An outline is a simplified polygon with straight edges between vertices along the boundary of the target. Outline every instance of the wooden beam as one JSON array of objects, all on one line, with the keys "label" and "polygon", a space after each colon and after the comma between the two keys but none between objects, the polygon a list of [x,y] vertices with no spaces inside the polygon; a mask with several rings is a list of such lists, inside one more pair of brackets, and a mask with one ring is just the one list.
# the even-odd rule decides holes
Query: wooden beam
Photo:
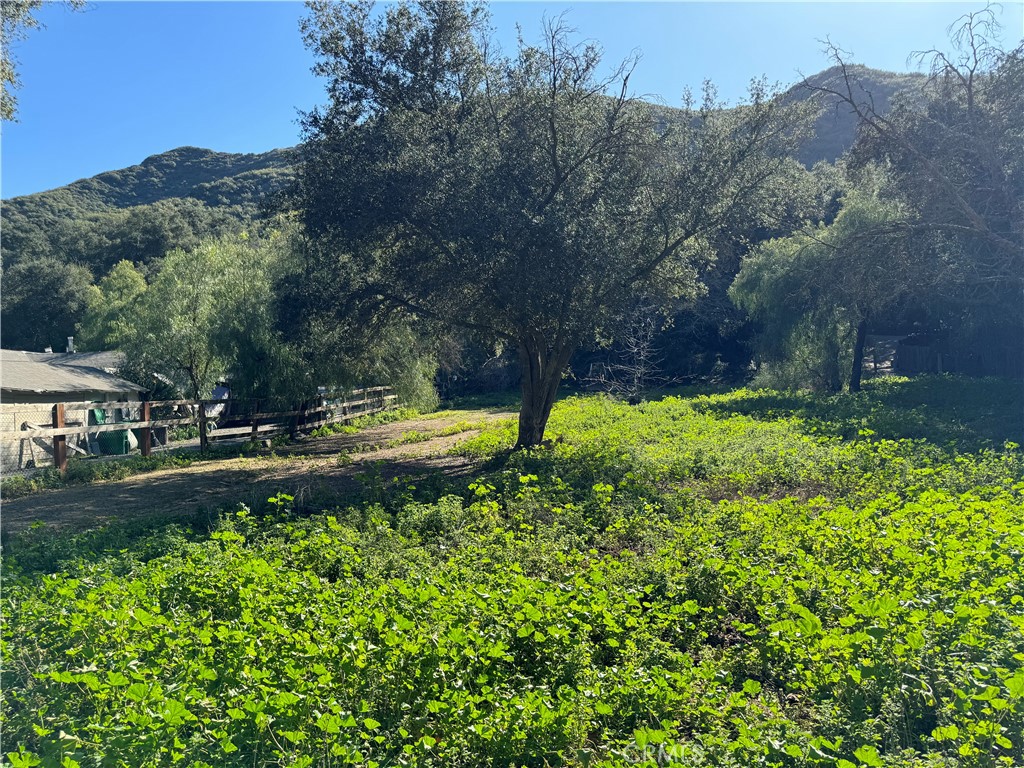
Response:
[{"label": "wooden beam", "polygon": [[[54,463],[62,476],[67,472],[67,437],[64,435],[55,435],[53,438],[53,451]],[[65,407],[63,403],[56,403],[53,408],[53,428],[60,429],[64,427]]]},{"label": "wooden beam", "polygon": [[146,425],[140,428],[139,435],[140,452],[143,457],[147,457],[151,455],[152,438],[151,433],[152,428],[148,423],[151,419],[150,402],[143,402],[141,406],[141,419]]},{"label": "wooden beam", "polygon": [[47,438],[86,434],[92,434],[129,429],[140,429],[146,426],[152,428],[168,426],[194,425],[197,421],[191,417],[187,418],[165,419],[157,419],[146,422],[125,422],[96,425],[71,427],[27,429],[16,432],[0,432],[0,442],[18,440],[26,437]]},{"label": "wooden beam", "polygon": [[208,431],[206,411],[204,405],[200,402],[198,415],[199,421],[200,443],[200,450],[203,454],[208,450]]}]

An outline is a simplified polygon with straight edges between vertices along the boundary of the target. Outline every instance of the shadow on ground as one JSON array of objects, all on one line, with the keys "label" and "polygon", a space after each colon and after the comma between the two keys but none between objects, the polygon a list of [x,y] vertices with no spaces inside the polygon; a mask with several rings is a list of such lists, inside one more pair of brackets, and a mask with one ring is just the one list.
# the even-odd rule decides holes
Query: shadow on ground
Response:
[{"label": "shadow on ground", "polygon": [[703,410],[724,415],[740,414],[767,420],[783,417],[798,417],[817,433],[852,439],[863,430],[871,430],[878,439],[923,439],[942,446],[955,441],[961,450],[973,450],[993,446],[999,447],[1008,441],[1024,445],[1024,382],[996,378],[978,379],[947,376],[923,376],[912,379],[882,378],[867,382],[861,393],[843,393],[828,397],[806,393],[759,391],[740,398],[704,401],[697,406]]}]

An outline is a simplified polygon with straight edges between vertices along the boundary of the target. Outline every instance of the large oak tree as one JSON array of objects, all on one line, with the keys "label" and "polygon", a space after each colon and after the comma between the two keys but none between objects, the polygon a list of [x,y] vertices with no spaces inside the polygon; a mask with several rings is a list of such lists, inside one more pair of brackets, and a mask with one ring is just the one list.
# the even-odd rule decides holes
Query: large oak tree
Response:
[{"label": "large oak tree", "polygon": [[334,305],[309,307],[309,311],[397,311],[471,329],[519,351],[522,396],[518,446],[539,444],[569,356],[599,332],[609,334],[638,297],[660,306],[699,292],[695,268],[717,236],[741,222],[773,219],[786,197],[776,185],[796,170],[788,157],[807,115],[774,99],[764,84],[755,83],[745,105],[726,111],[709,85],[699,105],[676,110],[657,107],[632,95],[628,84],[635,62],[628,61],[603,74],[599,46],[573,43],[570,32],[559,20],[546,25],[541,46],[520,43],[514,57],[497,56],[488,37],[485,12],[479,7],[438,1],[395,5],[378,14],[370,3],[339,4],[314,0],[305,27],[306,41],[318,57],[317,73],[328,78],[328,105],[308,115],[298,190],[306,231],[321,244],[309,274],[333,275]]}]

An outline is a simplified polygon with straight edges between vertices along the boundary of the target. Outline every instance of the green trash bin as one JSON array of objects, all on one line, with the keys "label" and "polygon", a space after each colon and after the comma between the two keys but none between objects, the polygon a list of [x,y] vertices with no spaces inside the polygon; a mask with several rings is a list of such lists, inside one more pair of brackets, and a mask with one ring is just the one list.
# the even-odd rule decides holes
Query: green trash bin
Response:
[{"label": "green trash bin", "polygon": [[128,430],[118,430],[99,433],[97,439],[101,452],[105,455],[124,455],[130,453],[130,444],[128,434]]}]

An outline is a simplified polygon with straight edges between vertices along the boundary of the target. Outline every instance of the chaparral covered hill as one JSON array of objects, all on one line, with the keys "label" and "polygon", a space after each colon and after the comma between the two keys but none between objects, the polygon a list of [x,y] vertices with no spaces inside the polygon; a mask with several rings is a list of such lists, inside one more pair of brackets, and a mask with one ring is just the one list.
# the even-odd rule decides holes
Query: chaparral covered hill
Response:
[{"label": "chaparral covered hill", "polygon": [[[5,200],[2,209],[2,257],[5,268],[29,258],[51,257],[89,267],[97,278],[122,259],[145,264],[178,246],[187,250],[204,237],[221,235],[244,227],[248,222],[278,204],[275,196],[289,185],[297,157],[294,149],[279,149],[257,154],[231,154],[193,147],[182,147],[144,159],[139,165],[107,172],[52,190]],[[856,133],[856,119],[848,109],[827,103],[815,125],[816,133],[800,150],[797,158],[808,167],[821,160],[833,162],[851,147]],[[897,90],[919,87],[924,77],[855,67],[850,70],[882,110]],[[815,86],[835,81],[839,74],[834,67],[807,78]],[[802,100],[814,97],[810,90],[798,84],[786,92],[786,98]]]},{"label": "chaparral covered hill", "polygon": [[258,154],[231,154],[193,147],[182,147],[147,158],[138,165],[103,173],[56,189],[4,201],[2,212],[2,255],[5,268],[30,258],[50,257],[83,264],[99,276],[120,259],[146,263],[177,247],[188,248],[202,238],[235,231],[257,216],[292,179],[295,151],[281,148]]}]

